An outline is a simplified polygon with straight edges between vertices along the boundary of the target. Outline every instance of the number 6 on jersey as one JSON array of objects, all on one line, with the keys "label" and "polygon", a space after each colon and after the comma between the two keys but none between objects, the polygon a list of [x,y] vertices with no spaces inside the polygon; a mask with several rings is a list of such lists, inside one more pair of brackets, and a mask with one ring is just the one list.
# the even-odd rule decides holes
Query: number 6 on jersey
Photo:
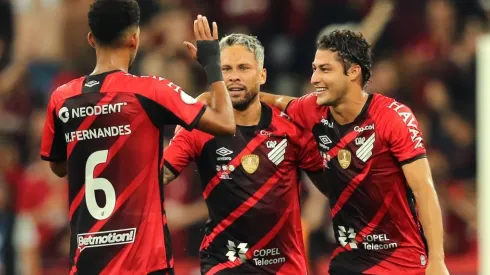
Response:
[{"label": "number 6 on jersey", "polygon": [[[94,178],[94,172],[96,165],[107,162],[108,150],[100,150],[102,151],[97,151],[91,154],[87,160],[86,164],[85,175],[85,195],[87,208],[90,214],[96,219],[100,220],[107,219],[113,212],[115,207],[116,197],[115,190],[113,186],[107,179],[103,178]],[[100,190],[104,192],[106,200],[105,206],[103,208],[99,207],[96,200],[95,193],[96,190]]]}]

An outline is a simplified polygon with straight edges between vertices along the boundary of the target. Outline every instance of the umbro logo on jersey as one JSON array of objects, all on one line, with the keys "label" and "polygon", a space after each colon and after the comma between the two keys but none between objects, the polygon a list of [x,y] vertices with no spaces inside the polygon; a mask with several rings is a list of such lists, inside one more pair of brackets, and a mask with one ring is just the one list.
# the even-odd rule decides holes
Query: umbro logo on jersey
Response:
[{"label": "umbro logo on jersey", "polygon": [[218,149],[217,148],[216,153],[219,155],[223,157],[224,157],[233,153],[234,152],[224,147],[222,147]]},{"label": "umbro logo on jersey", "polygon": [[233,154],[233,151],[230,150],[224,147],[222,147],[218,149],[217,148],[216,153],[217,155],[222,156],[217,158],[218,161],[230,161],[232,158],[228,155]]},{"label": "umbro logo on jersey", "polygon": [[320,144],[319,142],[319,146],[326,150],[328,150],[331,148],[327,146],[327,145],[332,143],[331,139],[326,135],[323,135],[318,137],[321,142]]},{"label": "umbro logo on jersey", "polygon": [[327,144],[331,144],[332,142],[328,136],[326,135],[321,135],[323,136],[319,136],[320,141],[324,144],[327,145]]},{"label": "umbro logo on jersey", "polygon": [[284,159],[287,145],[287,139],[283,139],[275,148],[268,153],[268,157],[275,165],[279,165]]},{"label": "umbro logo on jersey", "polygon": [[100,82],[95,80],[93,80],[88,82],[83,86],[91,88],[95,86],[100,84]]},{"label": "umbro logo on jersey", "polygon": [[246,254],[248,250],[248,244],[246,243],[239,243],[237,247],[233,241],[228,240],[228,244],[226,245],[228,249],[228,251],[226,255],[227,256],[229,261],[234,262],[237,258],[239,259],[241,263],[245,263],[247,261],[247,257]]},{"label": "umbro logo on jersey", "polygon": [[366,162],[372,155],[372,151],[374,147],[375,139],[375,133],[373,133],[358,149],[356,152],[356,155],[361,161]]}]

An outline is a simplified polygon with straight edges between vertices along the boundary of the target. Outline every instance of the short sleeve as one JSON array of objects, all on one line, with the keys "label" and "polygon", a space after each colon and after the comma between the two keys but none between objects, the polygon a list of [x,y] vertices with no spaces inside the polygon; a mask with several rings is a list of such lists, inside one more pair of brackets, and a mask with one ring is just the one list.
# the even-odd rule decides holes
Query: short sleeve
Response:
[{"label": "short sleeve", "polygon": [[421,158],[426,157],[426,151],[423,138],[423,135],[419,127],[419,123],[410,109],[406,106],[395,101],[389,107],[391,114],[388,116],[389,120],[385,127],[391,152],[402,165],[406,164]]},{"label": "short sleeve", "polygon": [[158,78],[154,77],[151,91],[149,95],[149,99],[144,97],[141,95],[137,96],[144,108],[151,118],[153,122],[159,126],[168,125],[180,125],[189,130],[194,129],[197,125],[205,110],[206,106],[189,95],[179,86],[164,78]]},{"label": "short sleeve", "polygon": [[40,153],[43,160],[55,162],[61,162],[66,161],[67,156],[66,155],[66,143],[62,129],[61,121],[56,114],[56,107],[52,97],[47,108],[46,117],[41,143],[41,151]]},{"label": "short sleeve", "polygon": [[315,121],[310,115],[315,114],[315,110],[317,109],[316,99],[316,95],[312,94],[308,94],[296,99],[295,99],[290,102],[286,108],[285,113],[297,124],[305,129],[312,130]]},{"label": "short sleeve", "polygon": [[299,152],[299,168],[309,172],[315,172],[319,171],[323,169],[323,161],[319,151],[315,140],[313,135],[309,132],[304,131],[299,139],[300,143],[299,144],[300,149]]},{"label": "short sleeve", "polygon": [[164,164],[170,171],[176,175],[179,175],[186,166],[197,157],[198,153],[196,143],[196,138],[194,134],[184,129],[180,129],[172,139],[167,147],[164,152]]}]

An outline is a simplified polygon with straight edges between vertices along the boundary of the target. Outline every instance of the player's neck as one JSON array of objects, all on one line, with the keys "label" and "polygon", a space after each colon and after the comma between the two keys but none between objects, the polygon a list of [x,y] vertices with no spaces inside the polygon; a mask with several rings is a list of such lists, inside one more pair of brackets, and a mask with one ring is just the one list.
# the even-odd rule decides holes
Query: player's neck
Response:
[{"label": "player's neck", "polygon": [[100,48],[96,50],[97,62],[93,72],[90,74],[94,75],[116,70],[121,70],[128,73],[128,67],[130,62],[129,58],[129,54],[125,54],[124,49],[100,49]]},{"label": "player's neck", "polygon": [[348,93],[342,101],[338,104],[334,106],[330,106],[330,110],[336,122],[342,125],[352,123],[357,117],[361,112],[368,99],[368,94],[362,90]]},{"label": "player's neck", "polygon": [[251,104],[244,110],[240,110],[234,109],[234,113],[235,119],[236,124],[242,126],[251,126],[258,125],[260,120],[261,114],[261,104],[257,96]]}]

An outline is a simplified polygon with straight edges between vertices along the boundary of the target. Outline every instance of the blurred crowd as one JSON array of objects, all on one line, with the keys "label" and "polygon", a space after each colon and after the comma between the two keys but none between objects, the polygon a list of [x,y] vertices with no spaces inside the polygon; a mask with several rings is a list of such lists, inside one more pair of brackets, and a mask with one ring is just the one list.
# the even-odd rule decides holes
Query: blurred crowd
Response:
[{"label": "blurred crowd", "polygon": [[[348,28],[362,32],[373,46],[374,57],[373,76],[366,90],[391,96],[411,107],[421,123],[438,193],[443,207],[447,261],[452,274],[476,274],[475,141],[475,83],[476,43],[478,36],[489,31],[490,17],[490,2],[482,0],[182,0],[139,0],[142,10],[141,50],[131,70],[133,74],[163,76],[182,86],[187,93],[196,96],[205,89],[205,75],[197,63],[190,60],[182,41],[193,41],[192,20],[199,13],[218,23],[220,36],[234,32],[241,32],[257,36],[266,48],[265,66],[268,72],[267,84],[262,88],[269,92],[299,96],[314,91],[309,81],[316,40],[319,34],[338,28]],[[57,178],[39,157],[39,148],[45,117],[45,107],[54,88],[73,79],[90,73],[95,63],[94,51],[86,41],[88,29],[86,16],[91,0],[0,0],[0,274],[67,274],[69,243],[67,180]],[[201,193],[196,167],[188,167],[180,177],[165,188],[166,205],[176,261],[177,274],[199,274],[197,258],[206,212],[200,207]],[[303,217],[311,274],[325,274],[329,255],[335,242],[330,224],[328,204],[304,177]],[[169,126],[166,143],[173,133],[173,128]]]}]

